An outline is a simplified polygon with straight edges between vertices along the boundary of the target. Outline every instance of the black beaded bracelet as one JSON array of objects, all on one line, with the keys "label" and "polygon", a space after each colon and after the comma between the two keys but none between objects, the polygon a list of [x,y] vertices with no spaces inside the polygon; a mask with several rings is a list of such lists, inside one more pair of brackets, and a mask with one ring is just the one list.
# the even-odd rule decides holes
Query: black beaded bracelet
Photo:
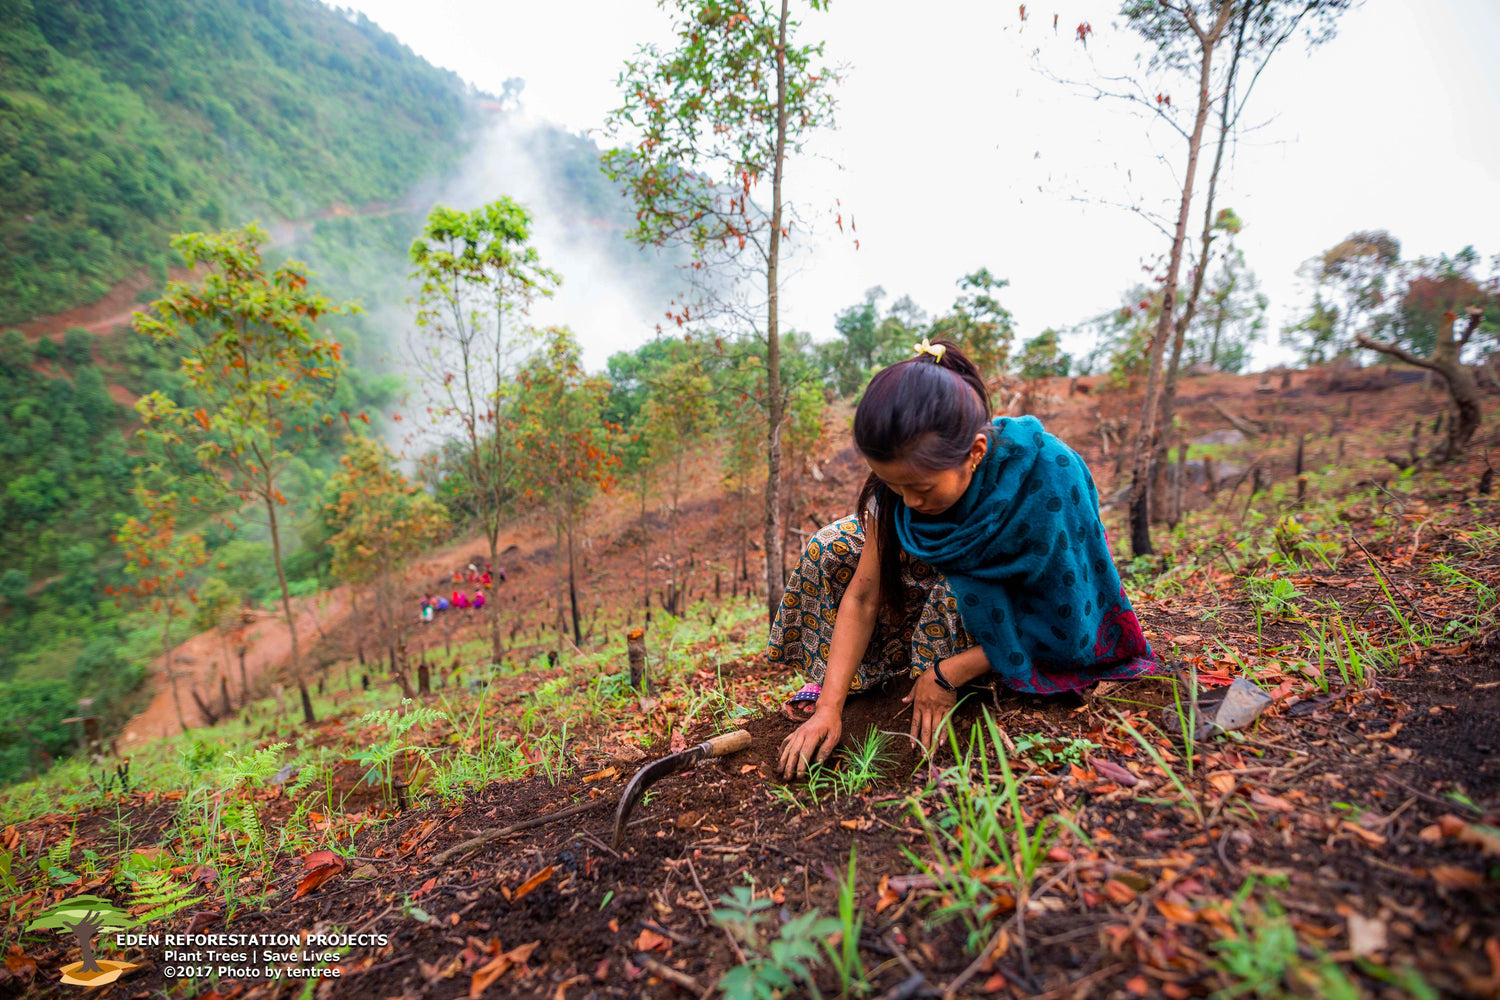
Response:
[{"label": "black beaded bracelet", "polygon": [[945,678],[940,669],[938,661],[934,661],[932,669],[934,678],[937,684],[943,689],[950,692],[956,692],[955,686]]}]

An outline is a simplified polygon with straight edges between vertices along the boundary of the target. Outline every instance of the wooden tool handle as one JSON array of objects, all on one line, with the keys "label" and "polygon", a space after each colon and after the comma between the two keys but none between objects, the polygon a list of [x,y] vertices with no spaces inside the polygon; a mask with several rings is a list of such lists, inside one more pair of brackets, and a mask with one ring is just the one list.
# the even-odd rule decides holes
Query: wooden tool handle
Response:
[{"label": "wooden tool handle", "polygon": [[752,741],[750,734],[744,730],[738,730],[716,736],[705,742],[708,748],[707,756],[711,758],[721,757],[748,748]]}]

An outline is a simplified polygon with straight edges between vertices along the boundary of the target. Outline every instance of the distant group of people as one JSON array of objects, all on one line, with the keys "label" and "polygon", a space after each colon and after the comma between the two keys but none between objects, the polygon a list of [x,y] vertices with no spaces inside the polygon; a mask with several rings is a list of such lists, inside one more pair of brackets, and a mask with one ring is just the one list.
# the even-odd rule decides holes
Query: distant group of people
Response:
[{"label": "distant group of people", "polygon": [[[456,585],[450,595],[428,593],[419,601],[418,620],[423,623],[429,623],[433,621],[437,613],[452,610],[482,610],[486,604],[484,589],[491,587],[497,578],[503,584],[507,578],[503,566],[496,573],[487,559],[481,567],[472,561],[465,569],[456,569],[452,575],[452,582]],[[473,587],[472,595],[468,592],[467,587]]]}]

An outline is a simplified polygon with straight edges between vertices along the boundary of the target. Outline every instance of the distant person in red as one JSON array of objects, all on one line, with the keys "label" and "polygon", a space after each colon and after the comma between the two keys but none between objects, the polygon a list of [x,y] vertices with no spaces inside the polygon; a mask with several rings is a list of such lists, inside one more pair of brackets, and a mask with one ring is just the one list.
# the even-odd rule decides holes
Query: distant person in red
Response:
[{"label": "distant person in red", "polygon": [[481,610],[485,607],[486,599],[482,590],[475,590],[472,600],[472,607],[477,610]]},{"label": "distant person in red", "polygon": [[452,583],[459,583],[463,582],[462,570],[455,570],[452,575]]},{"label": "distant person in red", "polygon": [[453,607],[461,609],[469,607],[469,599],[467,594],[464,590],[460,589],[453,592]]},{"label": "distant person in red", "polygon": [[490,571],[487,568],[481,575],[480,582],[483,587],[488,587],[492,586],[493,579]]}]

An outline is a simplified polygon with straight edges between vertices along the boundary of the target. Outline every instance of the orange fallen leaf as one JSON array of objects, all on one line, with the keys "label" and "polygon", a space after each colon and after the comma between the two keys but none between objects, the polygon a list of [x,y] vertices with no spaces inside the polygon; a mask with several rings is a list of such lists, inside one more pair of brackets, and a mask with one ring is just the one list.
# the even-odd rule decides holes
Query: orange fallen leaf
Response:
[{"label": "orange fallen leaf", "polygon": [[304,868],[311,870],[335,864],[343,865],[343,861],[341,857],[331,850],[319,850],[310,854],[303,859]]},{"label": "orange fallen leaf", "polygon": [[20,944],[12,944],[9,949],[5,961],[6,967],[13,976],[27,976],[34,975],[37,970],[37,963],[23,952]]},{"label": "orange fallen leaf", "polygon": [[540,944],[539,940],[509,951],[496,957],[473,974],[469,996],[471,1000],[478,997],[497,979],[511,968],[527,961],[532,953]]},{"label": "orange fallen leaf", "polygon": [[1155,900],[1156,909],[1171,922],[1184,924],[1197,922],[1197,914],[1187,905],[1169,900]]},{"label": "orange fallen leaf", "polygon": [[553,866],[548,866],[529,878],[514,890],[510,901],[514,903],[523,898],[548,880],[553,874]]},{"label": "orange fallen leaf", "polygon": [[586,783],[614,777],[618,775],[618,769],[615,765],[587,776],[582,779]]},{"label": "orange fallen leaf", "polygon": [[1366,829],[1358,824],[1347,820],[1340,823],[1340,830],[1351,833],[1371,847],[1377,847],[1385,845],[1388,840],[1384,836]]},{"label": "orange fallen leaf", "polygon": [[1288,813],[1293,812],[1295,808],[1290,802],[1283,798],[1264,791],[1260,789],[1254,789],[1251,793],[1251,800],[1253,804],[1278,812]]},{"label": "orange fallen leaf", "polygon": [[341,873],[345,867],[341,860],[338,864],[332,864],[313,869],[306,874],[299,884],[293,898],[297,899],[314,891],[328,881]]},{"label": "orange fallen leaf", "polygon": [[1468,824],[1458,833],[1457,838],[1460,842],[1480,848],[1483,854],[1500,854],[1500,829],[1493,826],[1474,824]]},{"label": "orange fallen leaf", "polygon": [[1470,889],[1482,887],[1485,880],[1483,874],[1454,865],[1435,865],[1429,872],[1432,878],[1441,886],[1448,889]]},{"label": "orange fallen leaf", "polygon": [[1144,976],[1138,975],[1128,980],[1125,985],[1127,990],[1131,993],[1137,996],[1147,996],[1150,991],[1149,983]]},{"label": "orange fallen leaf", "polygon": [[671,940],[665,936],[648,928],[643,928],[637,938],[634,945],[635,949],[640,952],[648,952],[654,950],[668,951],[671,946]]},{"label": "orange fallen leaf", "polygon": [[1103,887],[1105,895],[1116,905],[1123,906],[1133,902],[1137,897],[1137,891],[1114,878],[1105,882]]},{"label": "orange fallen leaf", "polygon": [[1455,837],[1462,833],[1468,824],[1458,816],[1451,814],[1446,814],[1438,818],[1437,826],[1442,836]]},{"label": "orange fallen leaf", "polygon": [[747,774],[757,770],[759,765],[751,764],[745,764],[739,769],[741,774]]},{"label": "orange fallen leaf", "polygon": [[900,896],[889,887],[889,876],[882,875],[878,885],[879,898],[875,908],[877,914],[900,900]]}]

